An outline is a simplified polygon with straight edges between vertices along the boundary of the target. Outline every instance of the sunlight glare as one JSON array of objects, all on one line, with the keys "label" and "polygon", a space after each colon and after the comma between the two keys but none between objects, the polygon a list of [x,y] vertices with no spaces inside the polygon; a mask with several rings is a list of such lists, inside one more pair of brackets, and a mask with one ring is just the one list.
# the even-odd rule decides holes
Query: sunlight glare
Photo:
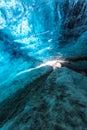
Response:
[{"label": "sunlight glare", "polygon": [[51,66],[53,69],[54,70],[57,68],[61,68],[62,66],[62,64],[60,64],[64,61],[60,60],[62,61],[58,60],[51,60],[53,61],[49,61],[38,66],[34,68],[32,68],[22,71],[16,74],[18,75],[15,76],[18,76],[22,74],[30,72],[30,71],[38,69],[45,66]]}]

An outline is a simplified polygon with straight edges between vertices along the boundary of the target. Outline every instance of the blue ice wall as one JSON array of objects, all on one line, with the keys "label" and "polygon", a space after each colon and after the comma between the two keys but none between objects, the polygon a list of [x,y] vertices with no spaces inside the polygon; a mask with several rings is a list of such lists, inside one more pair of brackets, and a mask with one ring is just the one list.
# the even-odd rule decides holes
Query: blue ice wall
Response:
[{"label": "blue ice wall", "polygon": [[53,44],[58,43],[58,39],[59,25],[59,19],[57,10],[58,2],[48,1],[47,2],[43,1],[28,1],[30,2],[23,1],[19,1],[15,0],[13,1],[2,1],[0,5],[0,10],[1,14],[0,19],[1,19],[0,24],[0,28],[2,31],[2,33],[5,33],[9,38],[12,37],[13,39],[12,43],[13,42],[15,42],[16,46],[20,46],[17,44],[21,44],[23,46],[19,49],[26,49],[27,52],[29,56],[33,56],[36,57],[39,55],[40,58],[40,55],[44,55],[45,49],[48,56],[47,50],[48,52],[53,48]]},{"label": "blue ice wall", "polygon": [[[10,72],[12,72],[13,73],[11,77],[14,77],[15,73],[16,73],[25,69],[30,68],[35,66],[43,61],[45,61],[59,57],[63,59],[65,59],[71,57],[76,58],[80,57],[82,58],[87,57],[87,1],[85,0],[33,0],[1,0],[0,3],[0,64],[1,70],[0,68],[1,84],[6,83],[10,78]],[[8,70],[9,67],[12,70]],[[2,77],[6,77],[7,78],[2,78]],[[3,80],[6,79],[6,82]],[[16,71],[11,71],[14,70]]]},{"label": "blue ice wall", "polygon": [[[0,130],[18,130],[22,129],[31,130],[87,130],[87,80],[87,17],[87,0],[0,0]],[[56,59],[60,59],[53,63],[52,61],[50,62],[49,66],[46,66],[49,60],[54,60]],[[55,69],[59,64],[60,69]]]},{"label": "blue ice wall", "polygon": [[[3,35],[7,35],[7,37],[11,38],[11,42],[15,42],[15,46],[20,46],[20,50],[24,51],[26,50],[27,55],[32,56],[35,58],[44,59],[44,54],[46,58],[59,55],[61,50],[60,51],[59,46],[62,46],[67,44],[68,43],[70,44],[75,43],[84,37],[85,41],[86,41],[87,21],[87,1],[85,0],[54,0],[56,1],[50,0],[45,1],[43,0],[36,0],[38,1],[32,0],[27,1],[21,0],[15,0],[11,1],[5,0],[1,0],[0,5],[0,23],[1,37],[3,37]],[[73,45],[70,46],[71,50]],[[61,54],[62,56],[63,54],[63,50]],[[69,49],[65,50],[68,51],[68,50]],[[72,54],[73,53],[69,54],[72,55]]]}]

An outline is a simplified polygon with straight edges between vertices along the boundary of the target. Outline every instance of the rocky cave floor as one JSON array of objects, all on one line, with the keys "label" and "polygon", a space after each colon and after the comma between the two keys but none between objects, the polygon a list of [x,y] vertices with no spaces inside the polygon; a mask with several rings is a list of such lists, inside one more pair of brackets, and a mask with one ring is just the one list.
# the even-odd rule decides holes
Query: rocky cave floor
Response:
[{"label": "rocky cave floor", "polygon": [[[87,79],[86,75],[83,74],[85,73],[79,73],[72,70],[66,67],[57,68],[54,70],[49,66],[45,66],[40,68],[36,70],[29,72],[28,72],[25,77],[25,74],[22,75],[23,78],[29,77],[30,78],[28,83],[23,87],[19,89],[13,94],[10,93],[10,96],[0,103],[0,130],[87,130]],[[21,78],[18,82],[17,78],[13,83],[15,86],[20,82],[24,82]]]}]

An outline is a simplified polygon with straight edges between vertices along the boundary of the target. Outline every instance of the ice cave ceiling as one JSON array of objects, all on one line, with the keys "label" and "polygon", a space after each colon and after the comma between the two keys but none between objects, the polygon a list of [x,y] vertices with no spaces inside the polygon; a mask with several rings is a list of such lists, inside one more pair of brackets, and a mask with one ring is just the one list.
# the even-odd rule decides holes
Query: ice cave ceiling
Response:
[{"label": "ice cave ceiling", "polygon": [[[0,5],[0,42],[1,40],[0,49],[5,48],[5,52],[11,51],[9,52],[11,52],[15,50],[15,52],[13,52],[15,58],[17,56],[16,53],[18,54],[22,53],[28,56],[36,58],[41,60],[59,56],[62,57],[66,56],[67,57],[72,57],[72,56],[76,57],[81,56],[79,57],[86,56],[87,54],[87,42],[86,44],[87,38],[87,1],[85,0],[54,0],[27,0],[1,0]],[[77,51],[78,48],[78,53]]]}]

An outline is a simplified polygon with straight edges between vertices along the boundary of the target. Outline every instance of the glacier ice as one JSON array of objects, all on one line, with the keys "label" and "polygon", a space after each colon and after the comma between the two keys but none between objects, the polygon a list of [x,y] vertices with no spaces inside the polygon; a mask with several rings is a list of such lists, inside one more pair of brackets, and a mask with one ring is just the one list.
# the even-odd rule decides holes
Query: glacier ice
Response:
[{"label": "glacier ice", "polygon": [[[25,86],[27,83],[31,81],[36,77],[40,76],[46,72],[51,72],[53,68],[45,66],[47,67],[45,69],[43,66],[41,73],[37,68],[42,65],[47,63],[52,60],[53,61],[55,61],[55,59],[59,59],[61,61],[65,61],[60,64],[60,66],[65,66],[79,72],[81,72],[81,74],[86,75],[87,73],[87,0],[1,0],[0,3],[0,94],[0,102],[14,93]],[[31,70],[36,70],[34,71],[31,72]],[[29,72],[30,73],[23,73],[25,72]],[[26,77],[31,77],[29,78]]]},{"label": "glacier ice", "polygon": [[[13,71],[13,75],[15,75],[15,73],[19,73],[19,71],[23,71],[29,67],[34,67],[42,62],[57,58],[58,57],[64,59],[68,58],[81,57],[86,57],[87,55],[87,23],[87,1],[85,0],[54,0],[56,1],[50,0],[45,1],[43,0],[31,0],[27,1],[21,0],[1,0],[0,5],[0,68],[1,66],[0,75],[1,77],[5,77],[5,75],[10,75],[10,70],[8,73],[7,68],[11,68],[15,70],[16,72]],[[1,84],[4,83],[4,79],[0,77],[1,81]],[[21,65],[21,69],[17,67]],[[14,69],[14,65],[15,67],[17,69]]]}]

